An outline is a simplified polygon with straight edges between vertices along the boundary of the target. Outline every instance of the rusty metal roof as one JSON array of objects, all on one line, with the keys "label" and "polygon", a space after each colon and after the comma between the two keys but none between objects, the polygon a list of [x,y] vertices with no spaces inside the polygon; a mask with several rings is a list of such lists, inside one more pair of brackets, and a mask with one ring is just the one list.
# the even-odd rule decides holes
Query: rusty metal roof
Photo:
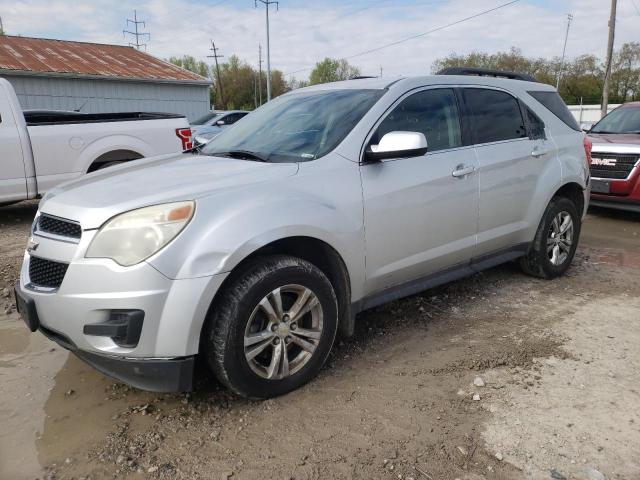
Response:
[{"label": "rusty metal roof", "polygon": [[207,79],[129,46],[90,43],[14,36],[0,36],[0,71],[32,72],[38,74],[56,74],[74,76],[91,76],[107,78],[155,80],[195,83],[210,83]]}]

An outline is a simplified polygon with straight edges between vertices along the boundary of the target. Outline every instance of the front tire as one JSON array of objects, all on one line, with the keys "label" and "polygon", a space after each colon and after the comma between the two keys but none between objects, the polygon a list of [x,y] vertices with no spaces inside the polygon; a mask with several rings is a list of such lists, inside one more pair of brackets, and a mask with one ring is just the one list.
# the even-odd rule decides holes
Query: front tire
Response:
[{"label": "front tire", "polygon": [[336,336],[338,320],[337,300],[332,285],[322,271],[309,262],[295,257],[279,255],[256,259],[240,269],[213,306],[203,332],[203,350],[208,364],[217,379],[238,395],[249,398],[262,399],[278,396],[300,387],[317,375],[327,358]]},{"label": "front tire", "polygon": [[554,197],[549,204],[543,216],[530,249],[526,256],[521,259],[521,267],[525,273],[541,278],[550,279],[555,278],[565,273],[573,260],[578,243],[581,229],[581,217],[575,204],[569,199],[565,197]]}]

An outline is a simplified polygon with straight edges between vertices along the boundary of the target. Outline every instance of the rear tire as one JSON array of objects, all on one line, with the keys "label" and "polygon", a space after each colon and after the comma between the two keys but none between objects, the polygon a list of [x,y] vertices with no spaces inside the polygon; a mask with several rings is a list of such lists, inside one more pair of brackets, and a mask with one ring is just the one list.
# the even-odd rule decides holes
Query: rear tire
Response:
[{"label": "rear tire", "polygon": [[521,259],[520,264],[523,271],[528,274],[539,278],[552,279],[564,274],[573,260],[578,243],[581,229],[581,217],[575,204],[569,199],[565,197],[554,197],[549,204],[543,216],[530,249],[526,256]]},{"label": "rear tire", "polygon": [[338,320],[337,300],[332,285],[322,271],[309,262],[290,256],[279,255],[255,259],[243,267],[220,294],[220,298],[213,306],[203,332],[203,352],[209,367],[220,382],[240,396],[257,399],[265,399],[284,394],[300,387],[317,375],[327,358],[336,336]]}]

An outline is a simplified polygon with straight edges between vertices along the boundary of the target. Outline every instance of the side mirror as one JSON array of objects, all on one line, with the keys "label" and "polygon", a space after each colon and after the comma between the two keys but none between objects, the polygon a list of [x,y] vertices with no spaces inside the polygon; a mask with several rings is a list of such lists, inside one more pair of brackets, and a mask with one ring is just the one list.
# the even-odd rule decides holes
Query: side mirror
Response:
[{"label": "side mirror", "polygon": [[214,123],[218,126],[223,126],[227,123],[223,120],[219,120]]},{"label": "side mirror", "polygon": [[587,132],[590,131],[594,124],[592,123],[588,123],[582,123],[580,126],[580,127],[583,132]]},{"label": "side mirror", "polygon": [[416,157],[424,155],[427,151],[428,147],[426,138],[424,134],[419,132],[399,131],[392,131],[383,136],[378,145],[372,145],[365,153],[365,162],[376,162],[384,159]]}]

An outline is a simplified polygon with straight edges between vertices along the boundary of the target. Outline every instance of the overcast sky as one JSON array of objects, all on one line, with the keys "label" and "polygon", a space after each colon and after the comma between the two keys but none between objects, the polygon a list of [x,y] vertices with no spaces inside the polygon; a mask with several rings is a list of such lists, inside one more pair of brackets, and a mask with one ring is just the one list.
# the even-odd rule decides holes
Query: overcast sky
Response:
[{"label": "overcast sky", "polygon": [[[303,70],[294,75],[304,79],[315,62],[327,56],[351,58],[350,62],[360,67],[363,74],[378,75],[382,67],[384,76],[393,76],[429,73],[432,61],[453,52],[466,53],[476,50],[494,52],[516,46],[529,56],[553,57],[561,55],[567,12],[574,15],[567,48],[567,56],[591,53],[605,57],[610,0],[524,0],[462,23],[376,52],[355,56],[359,53],[446,25],[508,2],[508,0],[331,0],[281,0],[279,11],[273,10],[271,16],[271,66],[287,73]],[[148,52],[159,57],[187,54],[206,60],[212,37],[224,56],[234,54],[257,66],[258,43],[266,44],[264,5],[256,9],[253,0],[99,0],[92,1],[46,0],[0,0],[0,12],[7,34],[118,44],[128,44],[122,33],[126,18],[133,18],[133,8],[138,8],[138,16],[146,21],[146,31],[151,33]],[[617,46],[630,41],[640,41],[640,0],[618,0]]]}]

